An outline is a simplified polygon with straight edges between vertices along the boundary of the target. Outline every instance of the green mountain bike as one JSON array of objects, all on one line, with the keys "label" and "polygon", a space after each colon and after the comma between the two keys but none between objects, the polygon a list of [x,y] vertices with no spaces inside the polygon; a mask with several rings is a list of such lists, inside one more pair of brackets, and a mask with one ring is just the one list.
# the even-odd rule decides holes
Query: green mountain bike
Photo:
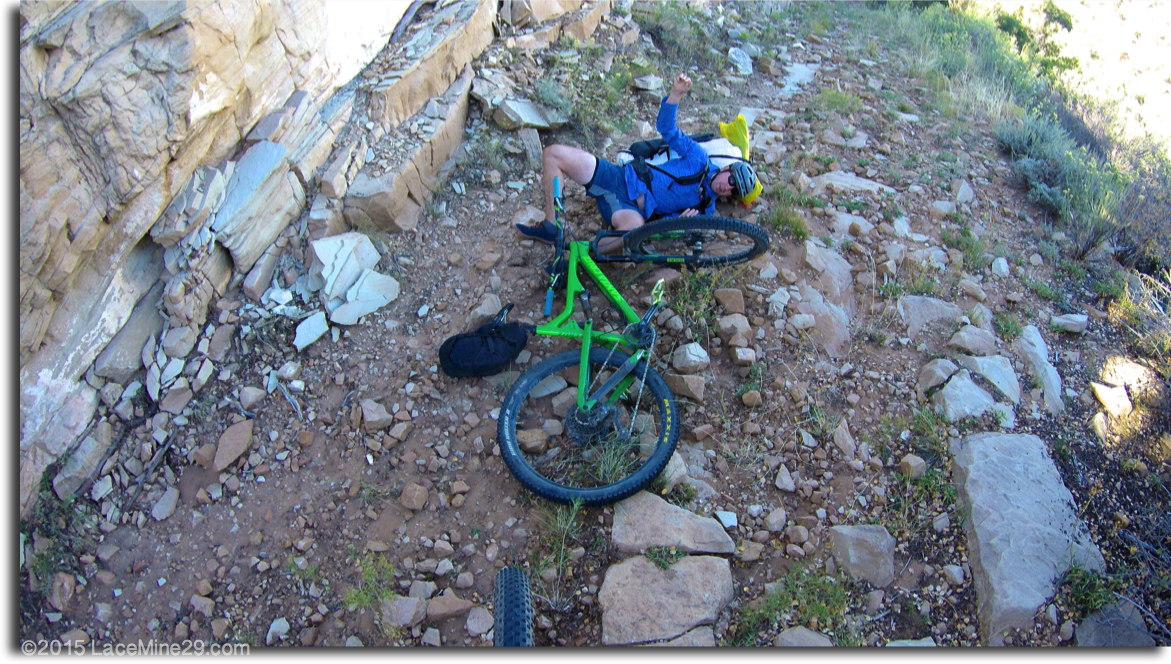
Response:
[{"label": "green mountain bike", "polygon": [[[640,317],[601,271],[599,262],[625,261],[701,267],[745,262],[768,249],[768,237],[762,228],[742,221],[710,216],[678,217],[647,224],[626,234],[600,230],[591,241],[567,241],[561,221],[562,207],[559,180],[553,181],[557,232],[544,314],[551,317],[554,292],[565,288],[566,307],[549,321],[532,329],[533,334],[579,340],[582,347],[549,357],[522,374],[507,393],[500,412],[497,441],[508,468],[523,486],[548,500],[566,504],[578,501],[585,505],[603,505],[619,501],[648,486],[669,462],[679,436],[679,416],[673,395],[662,377],[651,367],[657,334],[652,321],[661,308],[664,286],[662,279],[653,287],[650,308]],[[582,274],[598,288],[619,315],[620,321],[608,331],[595,319],[589,290],[583,285]],[[598,242],[610,236],[622,237],[624,255],[608,257],[597,251]]]}]

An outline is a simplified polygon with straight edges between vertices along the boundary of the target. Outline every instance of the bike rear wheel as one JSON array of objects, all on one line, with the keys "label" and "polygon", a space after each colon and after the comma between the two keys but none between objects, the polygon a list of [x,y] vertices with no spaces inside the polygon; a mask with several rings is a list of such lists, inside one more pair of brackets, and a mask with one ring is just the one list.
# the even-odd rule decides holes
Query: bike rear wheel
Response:
[{"label": "bike rear wheel", "polygon": [[497,647],[533,647],[533,627],[534,611],[528,577],[522,569],[515,567],[504,567],[495,576],[495,599],[493,609],[493,644]]},{"label": "bike rear wheel", "polygon": [[[583,505],[603,505],[617,502],[648,486],[668,463],[678,439],[678,416],[672,393],[660,376],[644,362],[638,363],[630,375],[638,379],[605,405],[584,412],[577,407],[575,386],[581,357],[580,351],[566,351],[542,361],[517,379],[502,404],[497,436],[503,459],[517,480],[529,490],[549,500],[565,504],[580,500]],[[595,347],[590,354],[591,391],[602,385],[630,357],[623,352]]]},{"label": "bike rear wheel", "polygon": [[649,223],[627,233],[623,241],[627,254],[632,260],[669,264],[682,263],[698,267],[728,265],[749,261],[765,252],[769,246],[769,235],[760,226],[744,221],[722,217],[706,216],[674,217]]}]

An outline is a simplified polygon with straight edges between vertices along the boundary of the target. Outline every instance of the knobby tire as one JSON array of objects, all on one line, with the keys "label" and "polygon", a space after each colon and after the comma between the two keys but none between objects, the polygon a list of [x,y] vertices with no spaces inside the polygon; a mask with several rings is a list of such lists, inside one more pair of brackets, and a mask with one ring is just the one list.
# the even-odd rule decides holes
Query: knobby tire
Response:
[{"label": "knobby tire", "polygon": [[532,647],[534,611],[528,577],[523,570],[515,567],[505,567],[498,572],[495,579],[495,598],[493,614],[493,644],[497,647]]},{"label": "knobby tire", "polygon": [[[643,378],[644,392],[636,399],[637,385],[630,386],[631,400],[639,403],[625,420],[626,428],[641,410],[650,414],[656,426],[648,431],[654,436],[654,446],[644,459],[643,452],[650,443],[632,443],[629,435],[617,444],[618,456],[638,467],[630,471],[623,465],[615,472],[623,474],[619,480],[597,480],[597,475],[582,479],[592,471],[582,470],[588,459],[598,460],[602,458],[598,451],[611,442],[594,443],[592,447],[578,444],[569,434],[566,415],[558,416],[564,427],[563,435],[551,436],[548,452],[565,450],[563,455],[543,464],[542,455],[523,452],[517,437],[518,427],[530,426],[530,431],[542,426],[543,419],[550,419],[551,407],[539,399],[553,399],[553,395],[530,399],[528,395],[536,385],[546,378],[571,367],[576,371],[581,357],[580,351],[572,350],[547,358],[519,377],[510,390],[501,407],[497,438],[503,459],[514,476],[525,488],[551,501],[568,505],[578,499],[586,506],[605,505],[625,499],[649,485],[667,465],[675,448],[679,434],[678,415],[673,395],[663,379],[643,361],[636,365],[633,375]],[[628,359],[627,353],[596,347],[590,354],[590,366],[615,369]],[[600,482],[595,486],[578,486],[560,479],[550,479],[534,466],[556,465],[558,472],[572,474],[583,483]]]}]

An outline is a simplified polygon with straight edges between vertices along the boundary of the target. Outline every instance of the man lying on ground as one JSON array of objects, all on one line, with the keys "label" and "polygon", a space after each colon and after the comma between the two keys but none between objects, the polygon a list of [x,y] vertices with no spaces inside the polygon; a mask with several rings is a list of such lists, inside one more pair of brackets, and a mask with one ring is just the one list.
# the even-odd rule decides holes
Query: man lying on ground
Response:
[{"label": "man lying on ground", "polygon": [[[714,167],[706,151],[695,141],[677,128],[676,121],[678,104],[693,84],[688,76],[680,74],[674,81],[671,93],[661,101],[656,127],[674,154],[673,158],[649,170],[651,181],[649,185],[639,178],[632,163],[621,167],[575,147],[558,144],[547,146],[543,152],[543,182],[545,198],[545,221],[533,226],[517,224],[517,230],[524,236],[548,243],[555,241],[554,209],[552,183],[554,178],[570,179],[586,188],[586,193],[594,198],[605,222],[615,230],[626,232],[641,226],[654,215],[671,216],[713,215],[717,196],[743,197],[754,189],[758,177],[748,162],[736,161],[723,168]],[[620,237],[605,238],[600,248],[604,253],[618,252],[621,247]],[[679,183],[706,170],[700,182],[688,185]]]}]

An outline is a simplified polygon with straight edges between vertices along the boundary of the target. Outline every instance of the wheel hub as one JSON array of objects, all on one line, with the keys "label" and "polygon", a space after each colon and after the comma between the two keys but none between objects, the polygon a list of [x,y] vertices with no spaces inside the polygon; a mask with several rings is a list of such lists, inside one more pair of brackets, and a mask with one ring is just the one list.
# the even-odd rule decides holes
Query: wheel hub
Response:
[{"label": "wheel hub", "polygon": [[566,415],[565,426],[570,439],[583,446],[591,445],[609,436],[617,427],[618,410],[612,405],[596,405],[593,409],[586,411],[574,404]]}]

